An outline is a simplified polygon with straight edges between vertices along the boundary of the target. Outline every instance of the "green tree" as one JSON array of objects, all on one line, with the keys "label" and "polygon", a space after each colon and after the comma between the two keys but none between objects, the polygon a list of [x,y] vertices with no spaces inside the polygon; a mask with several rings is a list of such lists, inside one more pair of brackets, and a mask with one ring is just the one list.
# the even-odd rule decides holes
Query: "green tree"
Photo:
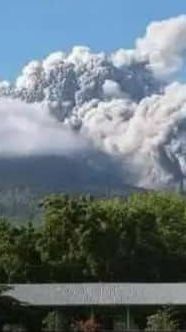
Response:
[{"label": "green tree", "polygon": [[[60,281],[65,280],[95,280],[110,281],[114,280],[127,281],[163,281],[184,280],[186,275],[186,216],[185,199],[175,194],[152,193],[134,195],[127,199],[94,199],[90,197],[73,197],[57,195],[49,197],[44,203],[44,218],[45,222],[44,226],[41,249],[43,262],[47,262],[51,275],[51,279]],[[176,262],[180,262],[178,270],[174,268]]]},{"label": "green tree", "polygon": [[16,282],[32,282],[95,281],[184,281],[186,276],[186,209],[185,198],[176,194],[155,193],[134,194],[128,198],[97,199],[89,196],[79,196],[53,195],[45,199],[43,203],[43,225],[39,228],[25,222],[24,226],[14,225],[3,219],[0,220],[0,281],[5,283]]},{"label": "green tree", "polygon": [[64,316],[63,315],[61,311],[57,310],[55,311],[50,311],[43,320],[42,323],[44,331],[55,332],[68,331],[68,323]]},{"label": "green tree", "polygon": [[147,318],[147,326],[145,330],[145,332],[158,332],[160,331],[165,332],[169,331],[170,332],[177,332],[178,330],[178,323],[174,317],[172,311],[169,309],[165,309],[163,310],[159,310],[156,314],[152,315]]},{"label": "green tree", "polygon": [[[42,258],[47,261],[50,266],[54,266],[61,268],[59,278],[70,278],[92,280],[112,279],[114,275],[114,270],[117,265],[117,259],[119,256],[120,244],[119,240],[120,236],[120,224],[122,215],[121,202],[115,199],[111,201],[101,200],[97,200],[90,197],[79,197],[57,196],[53,196],[44,201],[45,215],[45,222],[42,247]],[[57,277],[56,272],[54,277]]]},{"label": "green tree", "polygon": [[1,219],[0,222],[0,280],[3,282],[10,283],[19,281],[24,282],[32,281],[34,274],[32,270],[39,264],[41,263],[39,250],[37,250],[37,243],[38,231],[35,230],[31,224],[29,224],[26,226],[13,226],[5,220]]}]

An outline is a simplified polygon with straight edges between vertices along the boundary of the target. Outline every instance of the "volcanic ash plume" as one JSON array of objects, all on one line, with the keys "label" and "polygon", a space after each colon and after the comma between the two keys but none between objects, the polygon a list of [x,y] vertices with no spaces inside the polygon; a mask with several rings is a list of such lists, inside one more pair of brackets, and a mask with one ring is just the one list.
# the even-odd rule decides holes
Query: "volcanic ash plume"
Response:
[{"label": "volcanic ash plume", "polygon": [[33,61],[25,67],[14,84],[3,80],[0,84],[0,156],[51,155],[72,154],[93,149],[103,153],[119,163],[122,169],[124,178],[129,184],[149,188],[183,188],[186,168],[186,85],[175,81],[181,74],[181,70],[184,66],[186,46],[186,15],[164,21],[151,23],[147,28],[145,36],[138,39],[135,48],[130,50],[121,49],[111,54],[100,53],[96,54],[91,52],[88,47],[74,47],[70,53],[57,52],[52,54],[42,61]]}]

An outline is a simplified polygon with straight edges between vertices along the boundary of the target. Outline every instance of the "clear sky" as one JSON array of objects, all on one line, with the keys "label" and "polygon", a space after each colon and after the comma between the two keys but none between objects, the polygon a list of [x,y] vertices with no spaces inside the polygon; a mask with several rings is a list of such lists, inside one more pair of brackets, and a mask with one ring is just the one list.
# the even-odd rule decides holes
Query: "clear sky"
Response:
[{"label": "clear sky", "polygon": [[132,47],[136,38],[144,34],[145,28],[148,23],[153,20],[157,20],[186,13],[186,0],[80,0],[0,0],[0,39],[1,43],[0,56],[0,79],[10,79],[15,78],[25,64],[29,61],[33,59],[41,58],[54,51],[61,50],[68,50],[74,45],[88,45],[94,50],[101,50],[108,51],[123,47]]}]

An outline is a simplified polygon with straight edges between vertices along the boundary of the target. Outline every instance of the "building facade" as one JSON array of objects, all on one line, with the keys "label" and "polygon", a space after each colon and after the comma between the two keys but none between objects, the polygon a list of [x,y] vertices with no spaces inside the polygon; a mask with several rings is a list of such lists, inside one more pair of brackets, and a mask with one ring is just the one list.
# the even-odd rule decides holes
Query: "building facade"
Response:
[{"label": "building facade", "polygon": [[110,318],[110,326],[107,322],[108,327],[117,330],[124,330],[139,329],[137,317],[144,313],[164,306],[181,307],[186,307],[186,283],[78,283],[70,284],[67,283],[63,284],[14,284],[6,291],[6,295],[16,300],[26,306],[38,309],[46,309],[55,311],[58,317],[66,312],[86,312],[89,316],[93,315],[104,316],[105,312],[105,322]]}]

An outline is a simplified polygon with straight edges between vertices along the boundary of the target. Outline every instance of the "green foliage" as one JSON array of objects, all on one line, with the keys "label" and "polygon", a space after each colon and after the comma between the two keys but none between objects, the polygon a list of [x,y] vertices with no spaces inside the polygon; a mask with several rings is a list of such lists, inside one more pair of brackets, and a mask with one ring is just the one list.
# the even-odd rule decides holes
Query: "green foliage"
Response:
[{"label": "green foliage", "polygon": [[57,311],[52,311],[47,314],[47,316],[43,319],[42,323],[44,331],[48,331],[51,332],[51,331],[55,332],[59,331],[59,332],[63,331],[63,328],[66,332],[66,322],[61,312]]},{"label": "green foliage", "polygon": [[24,282],[32,280],[32,273],[34,276],[34,271],[31,270],[40,263],[40,255],[37,249],[37,240],[39,235],[37,230],[33,228],[32,224],[28,224],[27,226],[17,226],[15,227],[11,225],[5,220],[1,219],[0,222],[0,281],[9,283],[14,282]]},{"label": "green foliage", "polygon": [[[185,200],[180,196],[169,194],[149,193],[147,194],[138,194],[131,196],[128,200],[120,199],[94,199],[90,197],[82,197],[54,196],[49,198],[44,202],[45,214],[44,239],[45,248],[44,252],[46,260],[50,266],[52,265],[58,266],[60,278],[62,274],[68,280],[103,280],[110,281],[114,280],[129,281],[146,281],[173,280],[177,278],[184,281],[186,270],[182,267],[186,259],[186,235]],[[178,272],[174,269],[175,262],[180,262]],[[57,278],[57,273],[54,273]]]},{"label": "green foliage", "polygon": [[54,311],[50,311],[52,312],[49,312],[45,318],[43,320],[43,324],[42,324],[46,332],[47,331],[56,331],[56,319],[57,321],[56,312]]},{"label": "green foliage", "polygon": [[88,196],[75,197],[63,195],[51,195],[42,202],[43,216],[43,223],[42,227],[36,227],[29,223],[22,226],[16,226],[3,219],[0,220],[0,282],[30,282],[101,281],[184,281],[186,277],[186,209],[185,198],[176,194],[154,193],[134,194],[128,198],[98,199]]},{"label": "green foliage", "polygon": [[170,310],[171,309],[166,309],[162,310],[159,310],[156,314],[152,315],[147,318],[147,326],[145,330],[145,332],[158,332],[160,331],[165,332],[169,331],[170,332],[177,332],[178,330],[178,322],[174,319],[173,314]]}]

